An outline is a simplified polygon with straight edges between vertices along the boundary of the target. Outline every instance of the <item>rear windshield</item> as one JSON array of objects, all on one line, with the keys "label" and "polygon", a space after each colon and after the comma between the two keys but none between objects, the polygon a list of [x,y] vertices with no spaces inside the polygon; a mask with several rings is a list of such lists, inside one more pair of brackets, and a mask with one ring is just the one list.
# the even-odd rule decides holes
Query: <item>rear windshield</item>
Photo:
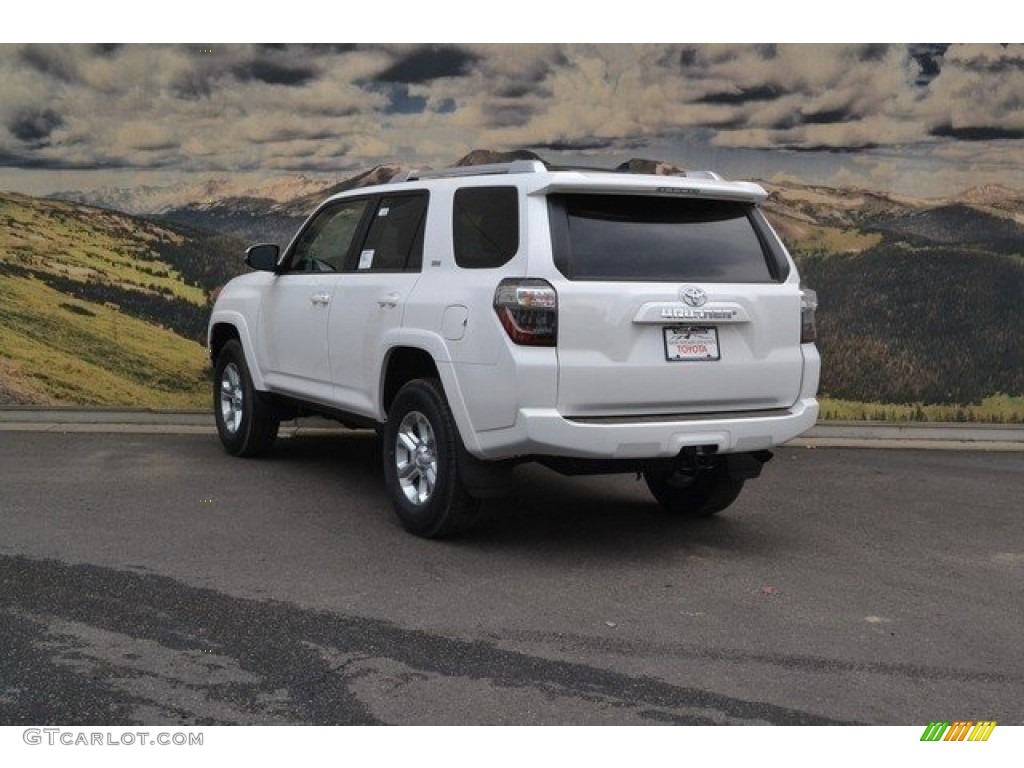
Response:
[{"label": "rear windshield", "polygon": [[769,282],[779,280],[781,271],[780,255],[768,246],[771,235],[752,204],[717,200],[626,195],[558,194],[549,196],[553,244],[556,266],[567,278],[583,280],[626,280],[727,282]]}]

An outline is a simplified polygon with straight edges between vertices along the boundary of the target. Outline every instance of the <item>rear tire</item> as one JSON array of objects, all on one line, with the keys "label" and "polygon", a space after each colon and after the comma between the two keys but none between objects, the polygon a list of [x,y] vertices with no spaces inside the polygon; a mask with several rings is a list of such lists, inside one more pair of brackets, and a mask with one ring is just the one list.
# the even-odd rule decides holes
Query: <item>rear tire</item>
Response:
[{"label": "rear tire", "polygon": [[713,467],[699,472],[691,477],[675,472],[644,472],[644,478],[649,489],[664,510],[675,515],[689,517],[708,517],[725,509],[735,501],[743,488],[744,480],[732,478],[725,463],[721,462]]},{"label": "rear tire", "polygon": [[382,435],[382,448],[386,486],[396,513],[404,528],[415,535],[434,539],[449,538],[465,531],[471,525],[480,503],[468,493],[458,473],[458,454],[464,449],[456,426],[439,381],[435,379],[415,379],[401,387],[390,407]]},{"label": "rear tire", "polygon": [[243,350],[239,341],[232,339],[227,342],[220,351],[216,360],[213,391],[213,404],[218,435],[226,451],[235,456],[253,457],[268,451],[278,434],[279,421],[261,393],[255,390]]}]

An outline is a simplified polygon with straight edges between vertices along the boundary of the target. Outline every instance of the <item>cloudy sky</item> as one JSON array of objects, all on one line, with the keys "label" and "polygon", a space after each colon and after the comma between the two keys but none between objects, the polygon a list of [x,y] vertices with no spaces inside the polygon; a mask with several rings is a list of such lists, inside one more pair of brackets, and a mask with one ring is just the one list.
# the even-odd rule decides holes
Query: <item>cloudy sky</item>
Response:
[{"label": "cloudy sky", "polygon": [[1024,45],[685,45],[673,44],[217,45],[30,45],[0,44],[0,188],[36,193],[105,184],[166,183],[206,174],[300,174],[343,178],[378,163],[439,166],[451,163],[473,148],[530,148],[553,160],[610,165],[635,156],[663,159],[689,167],[715,167],[730,176],[769,179],[784,175],[833,184],[854,184],[912,194],[944,196],[984,182],[1024,188]]}]

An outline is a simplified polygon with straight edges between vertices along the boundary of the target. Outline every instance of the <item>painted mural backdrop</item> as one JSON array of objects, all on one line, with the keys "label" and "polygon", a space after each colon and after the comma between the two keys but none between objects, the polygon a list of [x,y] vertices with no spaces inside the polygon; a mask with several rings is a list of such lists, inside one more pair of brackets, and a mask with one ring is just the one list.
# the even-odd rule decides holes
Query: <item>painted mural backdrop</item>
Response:
[{"label": "painted mural backdrop", "polygon": [[204,408],[209,377],[202,343],[211,292],[244,268],[240,258],[246,243],[270,240],[284,243],[315,203],[334,190],[386,179],[400,170],[536,155],[553,163],[669,171],[712,168],[728,177],[758,179],[772,192],[766,210],[822,301],[819,323],[825,414],[832,417],[1022,421],[1024,409],[1024,45],[331,45],[208,45],[186,46],[120,45],[0,45],[0,405],[68,404]]}]

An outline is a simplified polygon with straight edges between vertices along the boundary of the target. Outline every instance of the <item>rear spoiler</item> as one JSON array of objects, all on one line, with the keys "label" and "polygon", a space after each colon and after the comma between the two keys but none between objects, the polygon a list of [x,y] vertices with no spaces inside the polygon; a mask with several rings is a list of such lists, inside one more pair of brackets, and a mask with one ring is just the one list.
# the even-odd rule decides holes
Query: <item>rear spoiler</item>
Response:
[{"label": "rear spoiler", "polygon": [[767,198],[768,193],[757,183],[706,178],[644,175],[629,175],[606,173],[587,173],[576,171],[546,173],[536,188],[530,190],[528,194],[539,196],[564,192],[607,194],[644,195],[717,199],[758,204]]}]

